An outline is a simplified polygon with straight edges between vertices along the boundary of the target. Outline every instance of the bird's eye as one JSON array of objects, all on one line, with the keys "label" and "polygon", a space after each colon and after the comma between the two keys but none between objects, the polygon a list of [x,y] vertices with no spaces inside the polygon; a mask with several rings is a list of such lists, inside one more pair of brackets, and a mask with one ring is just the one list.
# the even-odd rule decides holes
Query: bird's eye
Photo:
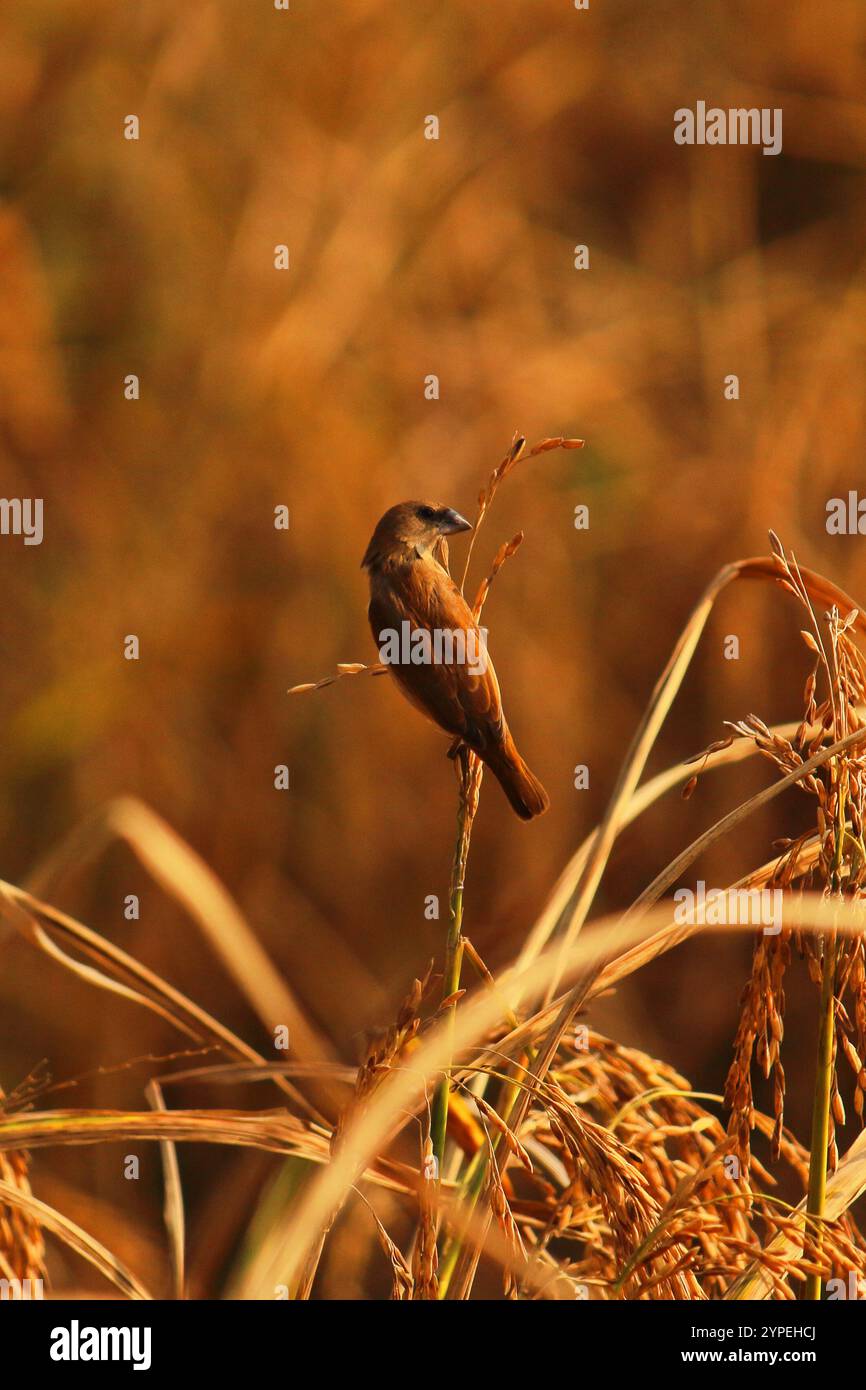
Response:
[{"label": "bird's eye", "polygon": [[436,513],[432,507],[426,506],[420,506],[417,513],[419,518],[427,522],[435,521]]}]

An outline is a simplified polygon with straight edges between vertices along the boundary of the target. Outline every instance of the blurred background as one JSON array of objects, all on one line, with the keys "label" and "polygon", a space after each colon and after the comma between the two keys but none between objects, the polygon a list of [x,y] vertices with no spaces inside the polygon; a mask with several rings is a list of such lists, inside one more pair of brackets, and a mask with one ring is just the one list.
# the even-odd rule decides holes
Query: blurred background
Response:
[{"label": "blurred background", "polygon": [[[826,504],[863,480],[866,312],[866,12],[860,2],[607,1],[577,12],[568,0],[447,0],[433,4],[370,0],[276,11],[271,0],[25,0],[0,14],[0,450],[3,496],[44,498],[44,544],[0,537],[0,873],[24,886],[80,823],[120,793],[139,796],[185,838],[222,879],[334,1057],[353,1063],[442,944],[456,792],[445,741],[382,680],[352,680],[290,699],[287,688],[331,674],[338,662],[374,661],[360,560],[376,519],[395,501],[421,496],[474,515],[478,492],[513,436],[582,435],[589,447],[526,461],[501,489],[475,550],[476,584],[500,542],[523,528],[526,542],[497,580],[484,613],[511,728],[553,803],[543,821],[522,825],[487,778],[469,861],[465,928],[492,970],[513,958],[565,862],[602,814],[625,749],[690,608],[722,563],[767,550],[766,529],[854,595],[866,593],[863,538],[827,536]],[[798,719],[808,662],[795,605],[774,587],[744,585],[722,598],[653,759],[654,772],[722,736],[724,718]],[[9,1091],[44,1057],[58,1081],[179,1045],[159,1019],[72,979],[16,938],[1,944],[0,1084]],[[722,1085],[751,945],[715,936],[686,944],[593,1009],[593,1025],[672,1062],[704,1090]],[[263,1050],[271,1040],[199,932],[122,845],[53,883],[48,897],[166,977]],[[139,1184],[124,1182],[115,1146],[38,1152],[33,1188],[108,1242],[158,1288],[165,1271],[158,1150],[151,1145]],[[596,908],[624,907],[681,846],[774,775],[750,763],[707,779],[687,804],[674,793],[619,841]],[[212,1234],[231,1202],[241,1213],[270,1161],[190,1146],[181,1154],[193,1249],[192,1291],[211,1289],[232,1242]],[[783,108],[783,152],[675,145],[673,111],[696,104]],[[724,884],[769,857],[773,838],[802,829],[806,798],[791,797],[697,867],[709,883]],[[805,1140],[814,1048],[814,997],[803,970],[791,973],[788,1004],[790,1121]],[[143,1075],[135,1069],[85,1080],[55,1103],[138,1107]],[[97,1288],[97,1276],[57,1255],[52,1273],[59,1289]],[[229,1102],[190,1086],[172,1092],[176,1104]],[[425,919],[426,895],[440,894],[443,919]],[[125,635],[139,636],[140,661],[123,660]],[[124,920],[127,894],[141,896],[140,920]],[[577,763],[590,766],[589,790],[572,787]],[[274,789],[276,765],[289,766],[291,790]],[[724,399],[724,377],[739,376],[740,400]],[[740,636],[740,660],[723,657],[727,635]],[[123,139],[128,114],[140,117],[140,139]],[[589,506],[589,530],[574,530],[576,505]],[[124,399],[127,375],[140,377],[140,400]],[[290,507],[290,530],[273,528],[279,504]],[[589,269],[573,268],[577,244],[589,246]],[[439,117],[439,140],[424,139],[426,116]],[[290,269],[275,270],[274,247],[285,244]],[[439,400],[424,399],[428,375],[439,377]],[[466,543],[455,541],[451,566],[461,572]]]}]

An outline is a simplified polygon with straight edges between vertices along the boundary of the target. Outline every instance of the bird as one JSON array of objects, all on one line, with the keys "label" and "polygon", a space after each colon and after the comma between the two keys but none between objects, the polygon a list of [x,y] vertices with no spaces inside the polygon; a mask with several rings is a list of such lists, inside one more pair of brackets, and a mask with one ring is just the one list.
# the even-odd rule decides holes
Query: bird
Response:
[{"label": "bird", "polygon": [[[519,754],[504,716],[499,684],[474,615],[448,571],[447,537],[473,529],[472,524],[451,507],[409,500],[391,507],[378,521],[360,566],[368,572],[370,591],[368,617],[373,636],[382,654],[383,633],[407,634],[418,652],[425,641],[436,657],[435,635],[447,633],[463,635],[464,660],[458,660],[459,645],[452,650],[443,641],[440,660],[409,659],[405,643],[399,660],[386,663],[403,694],[435,724],[471,749],[495,775],[517,816],[528,821],[549,808],[547,792]],[[465,653],[483,651],[483,661],[469,660]]]}]

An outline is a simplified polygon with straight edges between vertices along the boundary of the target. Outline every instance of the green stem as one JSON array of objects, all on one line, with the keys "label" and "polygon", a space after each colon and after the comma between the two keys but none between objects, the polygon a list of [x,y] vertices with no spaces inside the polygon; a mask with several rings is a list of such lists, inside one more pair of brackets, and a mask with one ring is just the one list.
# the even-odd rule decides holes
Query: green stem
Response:
[{"label": "green stem", "polygon": [[[832,1086],[835,1007],[836,940],[835,933],[825,939],[821,996],[821,1009],[816,1074],[813,1103],[807,1213],[814,1221],[816,1253],[821,1249],[821,1220],[824,1214],[826,1193],[830,1103]],[[821,1300],[821,1274],[815,1273],[808,1276],[806,1286],[806,1298],[816,1302]]]},{"label": "green stem", "polygon": [[[461,1188],[461,1208],[466,1214],[467,1222],[474,1210],[483,1188],[486,1172],[487,1150],[483,1145],[473,1156],[468,1166]],[[446,1299],[463,1245],[464,1237],[462,1233],[455,1233],[447,1244],[440,1261],[439,1272],[439,1299]]]},{"label": "green stem", "polygon": [[[466,1214],[466,1226],[483,1189],[487,1172],[488,1150],[486,1145],[482,1145],[471,1159],[462,1182],[459,1204]],[[464,1247],[465,1229],[454,1234],[444,1250],[439,1269],[439,1299],[446,1298],[459,1259]],[[503,1119],[507,1124],[521,1088],[513,1082],[507,1087],[500,1112]],[[497,1133],[489,1141],[495,1153],[499,1147],[502,1136]]]},{"label": "green stem", "polygon": [[[449,910],[449,924],[446,943],[442,996],[445,1000],[458,992],[460,986],[463,951],[462,929],[464,877],[471,821],[468,815],[466,802],[467,780],[464,772],[461,784],[456,843],[451,875]],[[431,1122],[431,1140],[440,1176],[443,1170],[450,1091],[450,1066],[445,1072],[435,1092]],[[456,1001],[449,1006],[449,1025],[452,1035],[455,1023]]]},{"label": "green stem", "polygon": [[[443,999],[459,991],[462,960],[461,926],[462,922],[462,887],[452,893],[448,936],[446,946],[446,958],[443,982]],[[431,1132],[433,1147],[440,1174],[443,1167],[450,1093],[450,1067],[438,1085],[434,1099]],[[449,1006],[449,1027],[453,1037],[456,1004]]]}]

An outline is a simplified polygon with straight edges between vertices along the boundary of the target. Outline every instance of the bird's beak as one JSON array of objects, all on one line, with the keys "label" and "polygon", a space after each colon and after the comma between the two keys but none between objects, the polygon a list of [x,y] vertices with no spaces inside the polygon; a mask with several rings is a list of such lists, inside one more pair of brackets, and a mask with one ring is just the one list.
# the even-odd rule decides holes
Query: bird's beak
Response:
[{"label": "bird's beak", "polygon": [[447,507],[441,515],[438,525],[439,531],[444,535],[449,535],[473,529],[472,524],[461,515],[453,509]]}]

